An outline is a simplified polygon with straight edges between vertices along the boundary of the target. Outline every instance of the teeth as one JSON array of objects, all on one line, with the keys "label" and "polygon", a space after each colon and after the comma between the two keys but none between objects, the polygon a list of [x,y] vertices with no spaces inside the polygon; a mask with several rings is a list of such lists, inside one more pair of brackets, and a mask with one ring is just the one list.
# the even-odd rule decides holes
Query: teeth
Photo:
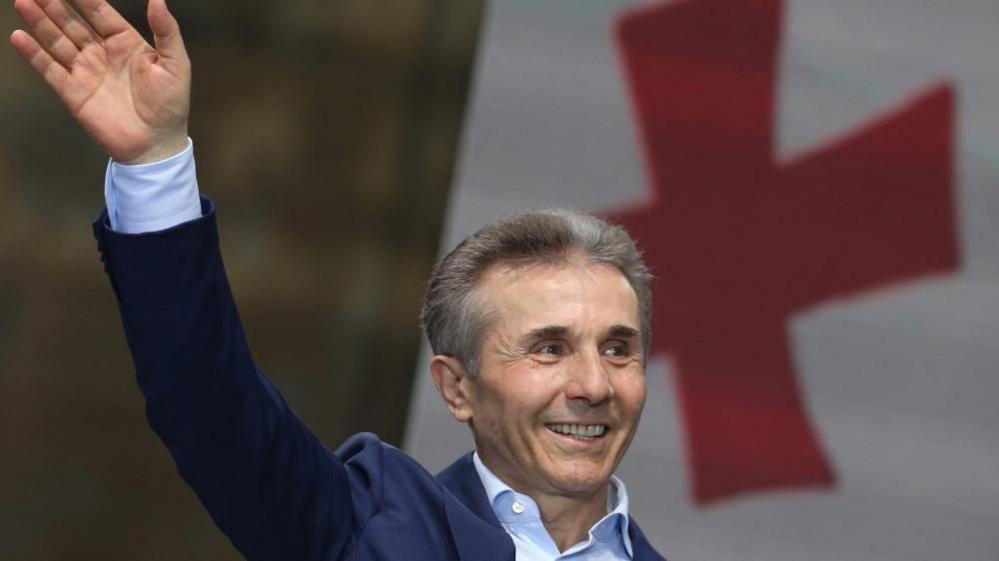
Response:
[{"label": "teeth", "polygon": [[606,425],[590,425],[568,424],[548,424],[547,427],[552,430],[559,433],[570,435],[586,440],[601,436],[606,432]]}]

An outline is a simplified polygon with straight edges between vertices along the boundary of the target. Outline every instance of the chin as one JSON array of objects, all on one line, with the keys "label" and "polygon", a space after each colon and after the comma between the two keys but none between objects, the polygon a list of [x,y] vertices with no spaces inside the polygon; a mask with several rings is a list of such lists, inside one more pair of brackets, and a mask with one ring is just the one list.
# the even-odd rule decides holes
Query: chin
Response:
[{"label": "chin", "polygon": [[604,486],[608,484],[611,474],[601,469],[589,469],[581,471],[575,468],[571,465],[560,466],[559,472],[553,474],[552,480],[561,491],[571,494],[589,494],[600,491]]}]

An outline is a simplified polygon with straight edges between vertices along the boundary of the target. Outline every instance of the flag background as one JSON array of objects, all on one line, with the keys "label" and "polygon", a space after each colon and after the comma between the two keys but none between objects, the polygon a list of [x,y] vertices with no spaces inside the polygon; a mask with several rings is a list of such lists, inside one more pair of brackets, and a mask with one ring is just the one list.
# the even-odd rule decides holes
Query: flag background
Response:
[{"label": "flag background", "polygon": [[[944,4],[890,0],[850,1],[791,0],[781,5],[782,25],[777,54],[774,111],[775,163],[789,162],[828,146],[901,109],[916,96],[942,83],[954,91],[952,187],[958,264],[955,270],[894,281],[798,311],[787,318],[786,332],[803,402],[835,477],[828,485],[778,485],[705,503],[696,497],[675,359],[667,352],[654,355],[648,370],[650,393],[640,431],[621,469],[640,525],[668,558],[680,560],[832,560],[999,559],[999,406],[999,244],[999,95],[999,69],[989,54],[999,51],[999,5],[986,0],[961,0]],[[613,33],[615,22],[639,5],[633,2],[534,2],[511,0],[489,4],[460,154],[455,191],[451,194],[441,251],[496,216],[527,207],[565,206],[608,213],[649,200],[655,189],[642,151],[646,149]],[[417,370],[406,448],[430,469],[440,468],[472,445],[466,428],[449,419],[425,369],[427,348]],[[722,49],[743,38],[726,27],[709,25],[690,34],[708,33],[704,43]],[[754,84],[732,82],[727,96],[752,95]],[[889,223],[905,219],[888,207],[869,209]],[[920,192],[903,185],[893,194],[900,203]],[[710,3],[690,0],[671,4],[678,12]],[[906,154],[908,143],[883,147],[887,154]],[[687,52],[693,73],[698,71],[698,52]],[[915,236],[905,248],[920,253]],[[669,185],[671,169],[664,169],[662,183]],[[643,238],[646,248],[664,241]],[[773,279],[792,287],[796,279]]]}]

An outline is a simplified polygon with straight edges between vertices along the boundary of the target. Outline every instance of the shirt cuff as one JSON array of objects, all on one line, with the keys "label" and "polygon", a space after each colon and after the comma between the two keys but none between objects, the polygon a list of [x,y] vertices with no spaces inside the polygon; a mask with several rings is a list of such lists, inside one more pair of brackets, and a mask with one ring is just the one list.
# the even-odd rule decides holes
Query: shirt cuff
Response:
[{"label": "shirt cuff", "polygon": [[181,152],[164,160],[145,164],[127,165],[109,161],[105,179],[105,199],[111,228],[116,232],[134,234],[159,231],[202,217],[193,150],[193,142],[189,137],[187,147]]}]

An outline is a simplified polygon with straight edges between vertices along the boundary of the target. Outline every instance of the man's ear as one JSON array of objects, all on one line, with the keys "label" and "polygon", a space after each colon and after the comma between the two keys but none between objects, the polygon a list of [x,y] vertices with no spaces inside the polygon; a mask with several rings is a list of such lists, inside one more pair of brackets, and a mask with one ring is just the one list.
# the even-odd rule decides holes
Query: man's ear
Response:
[{"label": "man's ear", "polygon": [[466,394],[465,386],[462,382],[469,374],[461,362],[452,356],[436,355],[431,360],[430,369],[436,386],[452,415],[460,422],[467,422],[473,418],[473,409]]}]

